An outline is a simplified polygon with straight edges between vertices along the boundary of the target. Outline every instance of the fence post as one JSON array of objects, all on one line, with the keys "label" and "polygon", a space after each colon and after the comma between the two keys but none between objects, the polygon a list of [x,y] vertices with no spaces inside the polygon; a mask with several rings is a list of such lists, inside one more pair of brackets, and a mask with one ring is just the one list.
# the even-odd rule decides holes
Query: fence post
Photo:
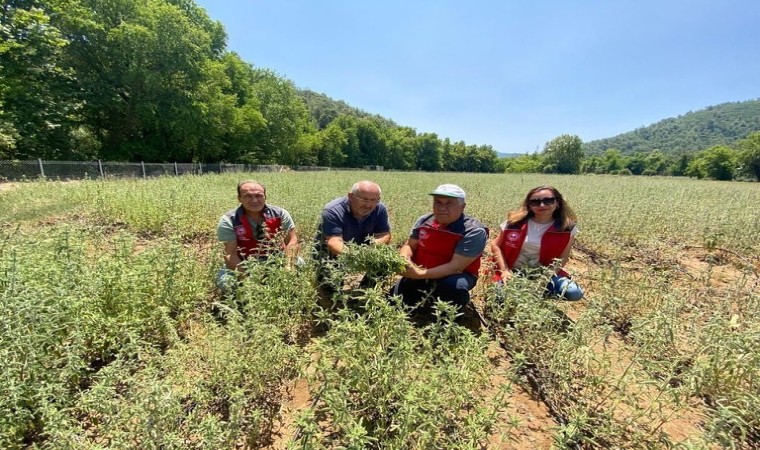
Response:
[{"label": "fence post", "polygon": [[219,166],[219,172],[220,174],[223,173],[222,168],[222,164],[220,161]]},{"label": "fence post", "polygon": [[101,179],[105,178],[103,169],[102,162],[101,160],[98,160],[98,166]]},{"label": "fence post", "polygon": [[174,172],[175,176],[178,176],[178,168],[176,160],[174,163]]},{"label": "fence post", "polygon": [[41,158],[38,158],[38,163],[40,172],[40,176],[44,178],[45,176],[43,164]]},{"label": "fence post", "polygon": [[142,175],[145,180],[146,177],[146,173],[144,163],[142,160],[141,163]]}]

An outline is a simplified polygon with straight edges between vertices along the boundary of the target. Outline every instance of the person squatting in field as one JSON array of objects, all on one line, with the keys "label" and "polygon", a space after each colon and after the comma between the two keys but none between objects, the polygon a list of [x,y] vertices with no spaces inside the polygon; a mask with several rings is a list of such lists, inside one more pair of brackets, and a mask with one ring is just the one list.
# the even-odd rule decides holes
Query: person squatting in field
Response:
[{"label": "person squatting in field", "polygon": [[[261,261],[266,260],[273,249],[283,250],[289,261],[294,258],[297,250],[298,242],[295,224],[289,212],[282,208],[267,204],[266,187],[257,181],[247,180],[238,183],[237,188],[239,206],[222,215],[217,226],[217,237],[223,244],[223,255],[225,266],[217,272],[216,285],[224,292],[230,292],[240,278],[245,275],[247,266],[243,263],[249,258]],[[271,241],[281,235],[283,240],[280,244]]]},{"label": "person squatting in field", "polygon": [[[363,245],[372,242],[376,244],[388,244],[391,240],[391,228],[387,208],[381,201],[381,189],[379,185],[373,182],[364,180],[355,183],[346,196],[336,198],[325,205],[322,211],[320,221],[315,239],[315,256],[319,263],[317,271],[317,282],[328,291],[332,290],[330,286],[324,285],[325,280],[329,279],[331,264],[346,248],[345,244],[349,242]],[[366,285],[372,280],[372,274],[367,274],[361,284]]]},{"label": "person squatting in field", "polygon": [[462,188],[453,184],[444,184],[439,186],[428,195],[433,196],[432,212],[419,218],[414,225],[408,238],[401,248],[400,253],[407,261],[407,269],[391,291],[391,295],[400,295],[406,305],[417,305],[429,295],[460,307],[465,306],[470,299],[469,291],[476,285],[482,256],[488,237],[488,229],[476,219],[464,214],[466,194]]},{"label": "person squatting in field", "polygon": [[569,258],[574,238],[578,231],[575,215],[558,190],[550,186],[539,186],[529,191],[520,207],[516,210],[508,212],[506,221],[501,224],[501,232],[491,244],[491,249],[495,259],[496,267],[494,281],[501,284],[507,283],[512,276],[538,267],[555,265],[555,272],[547,286],[547,292],[572,301],[580,300],[583,296],[583,291],[564,269]]},{"label": "person squatting in field", "polygon": [[316,243],[320,256],[326,256],[335,257],[344,251],[346,241],[364,245],[371,236],[376,243],[388,244],[391,240],[390,225],[386,206],[381,201],[381,188],[376,183],[369,181],[359,181],[353,185],[347,196],[334,199],[323,208],[317,234]]}]

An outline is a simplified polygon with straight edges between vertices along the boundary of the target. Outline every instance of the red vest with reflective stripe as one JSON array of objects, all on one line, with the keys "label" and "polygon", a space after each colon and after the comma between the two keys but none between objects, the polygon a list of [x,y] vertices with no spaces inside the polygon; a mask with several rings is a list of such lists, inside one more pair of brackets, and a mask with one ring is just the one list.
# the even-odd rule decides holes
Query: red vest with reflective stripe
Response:
[{"label": "red vest with reflective stripe", "polygon": [[[418,245],[411,261],[420,266],[427,268],[433,268],[450,262],[454,255],[457,243],[461,240],[464,235],[467,228],[465,224],[465,220],[469,221],[468,225],[481,228],[487,229],[478,222],[471,218],[463,215],[459,220],[449,225],[449,229],[443,228],[443,226],[434,220],[428,225],[423,225],[419,228]],[[481,263],[481,257],[479,256],[463,270],[477,277]]]},{"label": "red vest with reflective stripe", "polygon": [[[539,253],[539,263],[544,266],[550,266],[554,259],[559,259],[570,241],[571,235],[571,230],[560,230],[555,223],[545,232],[541,239],[541,243]],[[508,225],[507,229],[501,231],[502,237],[500,249],[504,258],[506,265],[512,270],[519,255],[524,241],[527,235],[528,222],[524,221],[525,222]],[[562,270],[558,274],[565,276],[569,276]],[[501,271],[497,270],[497,276],[500,277]]]},{"label": "red vest with reflective stripe", "polygon": [[[238,255],[243,259],[252,256],[259,258],[266,257],[268,250],[268,245],[259,245],[259,241],[253,233],[253,228],[246,216],[243,208],[241,205],[238,209],[228,213],[232,220],[232,224],[236,235],[237,241]],[[268,242],[280,231],[281,225],[281,217],[277,216],[269,206],[266,206],[262,212],[264,217],[263,224],[263,228],[264,234],[263,238],[264,244]]]}]

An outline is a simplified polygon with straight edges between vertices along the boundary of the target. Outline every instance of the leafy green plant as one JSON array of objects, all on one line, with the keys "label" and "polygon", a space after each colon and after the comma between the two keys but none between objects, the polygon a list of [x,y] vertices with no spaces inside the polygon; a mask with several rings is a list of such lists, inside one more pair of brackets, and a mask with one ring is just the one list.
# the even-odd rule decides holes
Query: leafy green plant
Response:
[{"label": "leafy green plant", "polygon": [[284,333],[284,337],[290,342],[297,342],[306,336],[310,329],[309,323],[315,307],[317,294],[311,282],[314,276],[309,266],[290,266],[283,255],[272,255],[268,260],[259,262],[253,261],[247,263],[245,276],[233,295],[221,299],[220,303],[226,306],[229,314],[240,314],[254,327],[260,320],[275,325]]},{"label": "leafy green plant", "polygon": [[377,289],[367,289],[364,295],[362,313],[342,308],[330,322],[330,331],[317,345],[318,359],[312,382],[318,387],[314,408],[303,413],[299,420],[301,434],[291,448],[471,448],[484,443],[502,406],[501,397],[487,400],[479,394],[488,386],[488,362],[483,353],[487,342],[454,323],[455,311],[451,306],[438,303],[438,321],[422,329],[417,329],[408,320],[403,308],[390,302]]},{"label": "leafy green plant", "polygon": [[621,372],[606,353],[595,351],[606,341],[609,330],[597,328],[594,316],[586,315],[573,322],[557,309],[555,300],[544,297],[543,289],[547,278],[530,279],[526,277],[515,277],[504,287],[493,286],[487,293],[485,306],[492,330],[501,341],[504,347],[520,365],[527,383],[548,406],[561,425],[555,435],[555,441],[560,447],[611,448],[629,445],[646,447],[668,444],[668,439],[659,428],[669,417],[662,406],[661,392],[670,390],[665,382],[647,397],[648,404],[641,404],[637,397],[649,391],[643,387],[636,389],[637,379],[633,377],[634,357]]},{"label": "leafy green plant", "polygon": [[352,273],[369,274],[377,278],[390,276],[402,273],[406,267],[406,262],[395,247],[387,245],[361,245],[350,243],[346,245],[346,251],[340,255],[338,259],[343,268],[346,273]]},{"label": "leafy green plant", "polygon": [[81,446],[84,441],[94,448],[101,442],[113,447],[172,448],[227,448],[243,445],[251,447],[263,445],[269,441],[274,421],[278,416],[283,394],[282,385],[298,373],[304,360],[298,348],[285,343],[281,331],[274,325],[258,320],[256,327],[249,327],[234,319],[223,327],[212,322],[197,323],[189,330],[187,339],[163,353],[147,351],[138,362],[130,358],[120,358],[97,374],[91,388],[82,394],[73,408],[75,414],[84,419],[80,424],[89,424],[88,429],[76,427],[58,433],[51,437],[51,445],[56,448]]},{"label": "leafy green plant", "polygon": [[[321,395],[319,380],[331,380],[324,393],[340,390],[335,371],[356,368],[349,349],[327,351],[338,368],[306,368],[315,381],[313,418],[301,421],[299,442],[312,449],[344,446],[377,447],[397,436],[382,432],[375,418],[402,404],[409,418],[421,414],[412,401],[432,409],[443,398],[459,398],[443,381],[442,362],[451,357],[455,365],[468,358],[434,353],[463,340],[456,329],[410,327],[400,310],[398,329],[373,315],[386,331],[365,332],[379,341],[397,333],[414,342],[411,350],[394,350],[394,358],[415,351],[406,366],[388,359],[390,347],[334,334],[340,328],[364,336],[369,305],[361,290],[338,292],[341,309],[319,311],[312,279],[316,261],[289,270],[283,261],[253,266],[233,298],[213,294],[213,276],[221,261],[213,231],[220,214],[236,206],[235,184],[250,174],[222,174],[137,180],[21,183],[0,193],[0,448],[61,448],[150,446],[216,448],[263,445],[283,388],[308,356],[317,361],[321,354],[301,345],[309,338],[320,344],[346,342],[374,375],[392,373],[404,382],[403,390],[378,381],[371,400],[365,398],[370,387],[348,374],[346,395]],[[545,280],[512,280],[504,291],[483,297],[491,329],[520,371],[524,387],[543,399],[557,422],[556,442],[561,446],[612,447],[757,448],[758,309],[756,268],[760,251],[760,218],[750,206],[760,202],[758,183],[720,183],[662,177],[544,176],[545,182],[557,186],[579,215],[581,230],[570,267],[588,294],[584,302],[567,304],[542,297]],[[255,174],[268,188],[268,200],[291,211],[304,249],[316,230],[320,207],[360,177],[371,177],[382,186],[397,245],[409,225],[431,206],[426,192],[452,175],[342,172],[298,174]],[[456,181],[468,191],[468,212],[496,230],[507,209],[520,204],[522,194],[534,186],[536,177],[456,174]],[[364,246],[338,281],[350,281],[376,268],[382,274],[380,286],[393,279],[396,250],[393,246]],[[456,429],[456,446],[467,447],[465,436],[482,436],[483,422],[476,420]],[[443,406],[450,418],[472,411],[473,404],[457,400]],[[421,430],[416,442],[443,442],[433,426]],[[331,326],[314,334],[310,320],[314,313]],[[358,422],[343,419],[362,415],[361,404],[376,412]],[[419,384],[393,371],[404,368],[418,375]],[[224,316],[217,324],[208,315],[214,308]],[[468,347],[474,358],[483,356],[480,346]],[[255,379],[268,380],[265,387],[255,385]]]},{"label": "leafy green plant", "polygon": [[5,250],[0,258],[0,284],[3,307],[0,325],[4,331],[0,337],[3,358],[0,409],[0,448],[16,448],[24,443],[42,440],[51,433],[65,410],[71,406],[79,391],[90,385],[95,374],[127,349],[136,353],[138,346],[166,348],[178,340],[179,324],[188,318],[195,305],[201,303],[204,290],[201,274],[206,273],[199,261],[187,257],[182,247],[169,239],[143,251],[136,251],[137,240],[129,234],[116,235],[111,242],[85,231],[62,227],[47,229],[44,234],[24,234],[20,232],[5,237]]}]

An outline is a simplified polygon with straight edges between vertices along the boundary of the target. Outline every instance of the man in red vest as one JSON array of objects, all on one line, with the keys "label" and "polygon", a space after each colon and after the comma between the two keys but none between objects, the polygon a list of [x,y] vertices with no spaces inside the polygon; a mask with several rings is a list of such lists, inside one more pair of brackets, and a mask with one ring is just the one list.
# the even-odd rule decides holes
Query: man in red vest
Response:
[{"label": "man in red vest", "polygon": [[392,295],[401,295],[405,304],[416,305],[429,295],[462,307],[470,300],[469,292],[476,284],[482,255],[488,238],[488,229],[476,219],[464,214],[466,193],[459,186],[451,184],[442,184],[429,194],[433,196],[432,214],[426,214],[419,218],[413,227],[410,236],[400,250],[401,255],[407,259],[408,264],[402,278],[394,287]]},{"label": "man in red vest", "polygon": [[[282,250],[291,259],[297,250],[298,241],[295,225],[290,214],[284,209],[266,203],[266,187],[257,181],[249,180],[240,182],[237,187],[239,206],[235,209],[229,211],[222,216],[217,227],[217,237],[224,244],[223,253],[225,265],[217,275],[217,285],[225,292],[230,283],[246,273],[246,265],[242,263],[249,258],[261,261],[266,260],[272,250]],[[281,235],[284,242],[272,242]]]}]

